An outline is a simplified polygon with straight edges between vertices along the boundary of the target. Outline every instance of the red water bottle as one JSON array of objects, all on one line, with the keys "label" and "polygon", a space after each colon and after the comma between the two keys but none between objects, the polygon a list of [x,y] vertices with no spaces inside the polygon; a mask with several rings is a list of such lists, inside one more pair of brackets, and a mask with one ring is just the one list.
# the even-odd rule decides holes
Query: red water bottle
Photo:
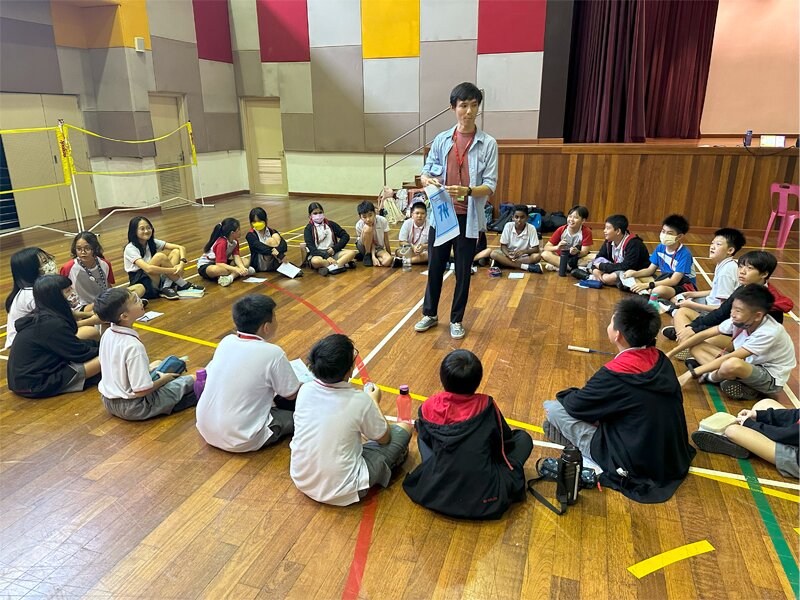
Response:
[{"label": "red water bottle", "polygon": [[397,406],[397,414],[398,422],[404,422],[411,423],[412,419],[411,414],[412,410],[411,399],[408,385],[401,385],[399,388],[399,395],[396,402]]}]

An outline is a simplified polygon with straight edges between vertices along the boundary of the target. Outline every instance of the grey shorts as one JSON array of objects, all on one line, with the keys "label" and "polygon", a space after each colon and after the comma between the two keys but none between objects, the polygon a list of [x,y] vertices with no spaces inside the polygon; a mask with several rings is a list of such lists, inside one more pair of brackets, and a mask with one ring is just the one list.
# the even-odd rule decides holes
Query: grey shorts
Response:
[{"label": "grey shorts", "polygon": [[776,446],[776,466],[779,472],[785,476],[797,479],[800,475],[800,469],[798,466],[798,447],[777,443]]},{"label": "grey shorts", "polygon": [[570,415],[559,401],[556,400],[552,401],[545,401],[543,405],[546,412],[546,417],[550,424],[560,431],[562,435],[575,445],[580,451],[583,456],[591,459],[591,442],[593,437],[597,430],[597,427],[589,423],[576,419]]},{"label": "grey shorts", "polygon": [[751,376],[738,380],[743,384],[760,392],[770,395],[779,392],[782,388],[776,385],[775,381],[771,374],[761,365],[752,365],[752,371]]},{"label": "grey shorts", "polygon": [[294,433],[294,412],[287,410],[273,407],[270,411],[272,418],[269,428],[272,432],[269,438],[262,447],[263,448],[277,443],[283,439],[290,436]]},{"label": "grey shorts", "polygon": [[[391,478],[392,470],[402,464],[406,459],[411,438],[411,433],[399,426],[390,424],[391,440],[387,445],[381,445],[374,441],[369,441],[363,445],[362,456],[366,462],[369,473],[369,487],[376,485],[387,486]],[[359,496],[364,497],[369,489],[359,490]]]},{"label": "grey shorts", "polygon": [[76,372],[75,374],[59,393],[63,393],[78,392],[84,390],[86,375],[84,365],[80,363],[75,363],[69,362],[69,368]]},{"label": "grey shorts", "polygon": [[182,376],[175,379],[149,394],[140,398],[128,399],[112,399],[101,396],[102,401],[109,413],[122,419],[136,421],[145,420],[160,415],[170,414],[175,406],[180,402],[184,395],[193,390],[194,379],[190,376]]},{"label": "grey shorts", "polygon": [[[359,238],[356,242],[356,246],[359,253],[365,254],[365,248],[363,244]],[[384,246],[374,243],[372,248],[375,253],[386,250]]]}]

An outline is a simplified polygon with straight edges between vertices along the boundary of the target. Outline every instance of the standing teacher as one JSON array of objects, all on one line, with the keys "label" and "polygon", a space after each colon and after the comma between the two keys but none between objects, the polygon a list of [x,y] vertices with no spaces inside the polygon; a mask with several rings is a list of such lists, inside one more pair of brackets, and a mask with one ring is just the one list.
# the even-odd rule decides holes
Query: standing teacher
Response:
[{"label": "standing teacher", "polygon": [[450,96],[450,104],[458,122],[454,127],[437,135],[433,142],[421,175],[422,185],[443,186],[452,199],[459,226],[458,236],[443,243],[436,244],[436,211],[430,212],[431,224],[429,235],[429,272],[423,307],[423,317],[415,326],[416,332],[423,332],[438,325],[438,307],[446,266],[452,249],[454,254],[456,282],[450,317],[450,334],[453,339],[462,339],[466,333],[462,323],[468,299],[472,264],[480,231],[486,229],[485,203],[496,188],[498,161],[497,145],[494,138],[477,129],[475,121],[483,98],[481,91],[473,84],[464,82],[454,88]]}]

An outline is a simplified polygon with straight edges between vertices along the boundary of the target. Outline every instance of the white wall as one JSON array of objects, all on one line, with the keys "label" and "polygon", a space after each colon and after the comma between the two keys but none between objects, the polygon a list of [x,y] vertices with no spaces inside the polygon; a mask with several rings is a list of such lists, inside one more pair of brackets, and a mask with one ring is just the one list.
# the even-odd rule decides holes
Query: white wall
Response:
[{"label": "white wall", "polygon": [[[154,204],[159,201],[158,181],[155,173],[143,173],[134,175],[93,175],[98,209],[117,207],[142,207]],[[154,158],[102,158],[91,158],[91,171],[96,172],[146,170],[155,168]]]},{"label": "white wall", "polygon": [[[368,197],[377,196],[383,185],[383,154],[360,153],[294,152],[286,151],[286,163],[289,192],[300,193],[364,195]],[[422,156],[418,155],[408,158],[388,171],[387,176],[387,185],[398,189],[405,181],[414,181],[414,176],[420,173],[422,166]],[[399,159],[403,155],[387,155],[387,165]]]},{"label": "white wall", "polygon": [[201,192],[204,197],[249,189],[246,155],[243,150],[221,151],[198,154],[198,164],[197,168],[192,169],[194,185],[194,192],[197,199],[201,198]]}]

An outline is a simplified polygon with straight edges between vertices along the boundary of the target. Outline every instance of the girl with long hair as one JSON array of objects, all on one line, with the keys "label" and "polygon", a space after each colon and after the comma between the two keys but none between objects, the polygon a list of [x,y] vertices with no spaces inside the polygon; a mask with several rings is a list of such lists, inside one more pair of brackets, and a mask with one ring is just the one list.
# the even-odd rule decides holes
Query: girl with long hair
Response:
[{"label": "girl with long hair", "polygon": [[[286,256],[288,245],[279,232],[269,226],[266,211],[260,207],[254,207],[249,214],[249,220],[251,228],[246,235],[246,239],[251,254],[250,263],[257,272],[267,272],[276,271],[281,264],[289,262]],[[302,270],[297,274],[302,277]]]},{"label": "girl with long hair", "polygon": [[236,278],[251,275],[256,272],[250,265],[250,258],[241,258],[239,249],[240,224],[237,219],[229,217],[216,224],[204,248],[204,252],[197,262],[198,273],[205,279],[216,282],[223,287],[229,286]]},{"label": "girl with long hair", "polygon": [[12,278],[12,289],[5,301],[5,308],[8,316],[4,348],[9,348],[12,344],[16,335],[15,321],[31,313],[35,307],[32,288],[35,282],[41,275],[56,272],[54,257],[39,247],[22,248],[10,257],[10,267]]},{"label": "girl with long hair", "polygon": [[355,250],[345,248],[350,240],[349,234],[335,222],[326,219],[321,203],[313,202],[308,206],[309,221],[304,230],[304,243],[301,247],[301,256],[303,263],[307,263],[321,275],[325,276],[332,272],[337,272],[341,269],[348,268],[355,268]]}]

